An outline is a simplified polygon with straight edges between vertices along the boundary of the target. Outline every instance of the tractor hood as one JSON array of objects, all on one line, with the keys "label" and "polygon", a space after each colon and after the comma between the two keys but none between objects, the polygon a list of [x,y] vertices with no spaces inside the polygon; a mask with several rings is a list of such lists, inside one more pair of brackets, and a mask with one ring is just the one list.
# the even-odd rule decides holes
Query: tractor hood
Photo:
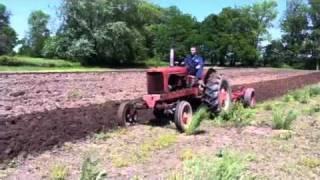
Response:
[{"label": "tractor hood", "polygon": [[154,73],[158,72],[166,74],[186,74],[187,72],[187,68],[183,67],[176,66],[172,67],[166,67],[152,68],[147,71],[149,73]]}]

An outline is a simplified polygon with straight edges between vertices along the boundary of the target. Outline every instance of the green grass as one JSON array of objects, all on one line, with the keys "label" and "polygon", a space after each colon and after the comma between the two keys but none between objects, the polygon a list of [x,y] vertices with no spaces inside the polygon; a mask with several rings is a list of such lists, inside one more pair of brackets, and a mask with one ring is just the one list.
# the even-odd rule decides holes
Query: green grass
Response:
[{"label": "green grass", "polygon": [[185,160],[183,163],[183,168],[180,172],[176,173],[176,172],[171,175],[169,179],[179,180],[190,179],[197,179],[210,180],[212,179],[217,180],[221,180],[240,179],[245,178],[244,175],[247,166],[246,159],[242,155],[234,153],[228,152],[224,152],[219,154],[219,156],[210,156],[204,155],[200,156],[196,156],[190,159]]},{"label": "green grass", "polygon": [[17,72],[22,72],[20,73],[29,72],[93,72],[106,71],[111,69],[105,68],[100,68],[82,67],[55,67],[51,68],[41,67],[21,66],[17,67],[9,66],[1,66],[0,64],[0,72],[12,73]]},{"label": "green grass", "polygon": [[162,61],[161,59],[157,58],[151,58],[149,59],[148,59],[142,63],[144,66],[149,67],[161,67],[165,66],[163,67],[169,66],[169,62]]},{"label": "green grass", "polygon": [[18,56],[10,57],[12,56],[0,56],[0,72],[78,72],[97,71],[101,71],[108,70],[107,68],[91,67],[85,67],[81,66],[81,64],[77,62],[73,62],[59,59],[51,59],[37,58]]},{"label": "green grass", "polygon": [[52,59],[36,58],[20,56],[16,56],[12,57],[8,56],[1,56],[0,59],[0,65],[7,66],[22,66],[41,67],[78,67],[82,66],[77,62],[73,62],[60,59]]}]

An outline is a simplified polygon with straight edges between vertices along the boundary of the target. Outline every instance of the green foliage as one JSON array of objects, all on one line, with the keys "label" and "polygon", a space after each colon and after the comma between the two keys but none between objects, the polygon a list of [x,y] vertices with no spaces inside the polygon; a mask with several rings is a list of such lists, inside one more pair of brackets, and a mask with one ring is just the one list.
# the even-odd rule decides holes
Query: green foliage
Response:
[{"label": "green foliage", "polygon": [[80,180],[102,180],[106,179],[106,173],[103,171],[99,170],[98,166],[100,161],[91,155],[87,155],[87,158],[86,156],[82,165],[81,171],[81,175]]},{"label": "green foliage", "polygon": [[281,129],[288,130],[290,129],[293,122],[294,121],[297,119],[298,115],[295,111],[291,110],[287,111],[283,110],[285,109],[279,108],[275,110],[273,110],[272,117],[272,125],[273,129]]},{"label": "green foliage", "polygon": [[320,94],[320,86],[311,86],[309,89],[310,96],[312,97],[319,96]]},{"label": "green foliage", "polygon": [[174,47],[176,51],[176,57],[180,58],[189,52],[189,47],[196,44],[195,39],[198,32],[197,27],[198,24],[195,18],[188,14],[184,14],[176,7],[171,7],[163,10],[165,14],[163,23],[157,25],[153,25],[150,32],[154,35],[154,39],[153,43],[155,48],[155,54],[159,56],[163,59],[166,59],[168,56],[168,52],[171,47]]},{"label": "green foliage", "polygon": [[320,105],[318,104],[311,107],[311,108],[307,110],[307,114],[311,116],[315,114],[315,113],[319,113],[320,111]]},{"label": "green foliage", "polygon": [[267,35],[267,28],[271,26],[271,22],[276,18],[276,7],[277,5],[275,1],[262,1],[246,7],[240,8],[224,8],[221,13],[217,15],[213,14],[208,16],[203,22],[201,26],[201,32],[203,35],[203,44],[206,50],[204,53],[212,62],[218,60],[221,66],[227,63],[233,66],[239,63],[246,65],[254,65],[258,63],[259,55],[259,50],[258,46],[260,42],[266,39],[265,35]]},{"label": "green foliage", "polygon": [[244,126],[250,124],[256,113],[254,109],[252,109],[244,108],[242,104],[238,103],[236,104],[235,104],[231,111],[221,113],[215,120],[220,124],[227,124],[239,126]]},{"label": "green foliage", "polygon": [[198,156],[188,160],[184,161],[183,172],[175,174],[169,179],[195,179],[212,180],[210,179],[218,180],[222,180],[239,179],[244,178],[244,172],[247,166],[246,164],[246,160],[239,155],[234,153],[228,152],[223,152],[219,157],[205,156]]},{"label": "green foliage", "polygon": [[196,133],[197,128],[200,126],[201,122],[207,118],[209,118],[209,113],[207,108],[203,107],[202,107],[193,115],[191,123],[188,127],[186,131],[187,136],[188,135],[191,135],[195,133]]},{"label": "green foliage", "polygon": [[50,16],[42,11],[38,10],[40,11],[33,11],[30,15],[28,21],[29,27],[29,31],[27,36],[24,40],[22,46],[20,50],[20,54],[27,55],[34,57],[41,57],[42,55],[42,51],[45,45],[46,40],[50,37],[50,32],[47,26],[50,18]]},{"label": "green foliage", "polygon": [[7,9],[6,10],[6,6],[0,3],[0,55],[8,54],[12,53],[12,51],[17,42],[17,35],[13,28],[11,27],[10,26],[10,15],[11,15]]},{"label": "green foliage", "polygon": [[21,66],[40,67],[46,67],[50,68],[55,67],[80,67],[80,65],[79,63],[75,63],[63,60],[56,59],[48,60],[40,58],[21,57],[15,56],[17,57],[5,56],[0,56],[0,65],[7,66]]},{"label": "green foliage", "polygon": [[283,99],[283,101],[289,103],[287,102],[291,102],[295,101],[295,97],[290,94],[286,95],[285,95]]},{"label": "green foliage", "polygon": [[60,44],[61,48],[66,50],[64,56],[73,59],[80,59],[84,64],[117,65],[129,64],[138,60],[139,59],[146,59],[147,49],[145,45],[146,36],[144,38],[144,28],[143,28],[146,22],[142,21],[150,19],[139,18],[144,17],[140,13],[145,12],[138,7],[146,2],[138,0],[110,0],[93,0],[95,1],[80,0],[76,2],[72,0],[64,0],[61,10],[62,15],[66,21],[63,25],[61,34],[58,34],[66,39],[65,44]]},{"label": "green foliage", "polygon": [[66,179],[68,175],[68,168],[66,166],[60,165],[55,165],[51,170],[50,175],[50,179],[53,180],[66,180]]},{"label": "green foliage", "polygon": [[307,90],[297,90],[290,93],[289,94],[288,96],[291,96],[294,100],[299,102],[303,104],[307,104],[310,100],[311,96],[310,95],[309,89],[305,89]]}]

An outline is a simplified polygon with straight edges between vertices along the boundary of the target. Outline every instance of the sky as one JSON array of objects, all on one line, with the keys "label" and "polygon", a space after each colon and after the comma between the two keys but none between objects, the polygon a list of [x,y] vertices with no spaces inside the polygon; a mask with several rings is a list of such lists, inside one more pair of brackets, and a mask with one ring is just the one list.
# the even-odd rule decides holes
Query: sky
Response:
[{"label": "sky", "polygon": [[[62,0],[0,0],[0,3],[4,4],[11,13],[12,15],[10,20],[11,22],[11,26],[15,29],[19,36],[19,39],[23,38],[28,30],[28,17],[31,12],[35,10],[41,10],[49,14],[51,18],[49,25],[50,30],[54,31],[58,29],[59,23],[59,17],[56,10],[59,6]],[[148,0],[163,7],[168,7],[174,5],[176,6],[185,13],[191,14],[196,17],[198,21],[202,21],[206,16],[213,13],[218,14],[223,8],[228,7],[239,7],[252,4],[260,0]],[[279,22],[283,14],[286,7],[286,0],[277,0],[278,4],[278,8],[277,9],[279,13],[277,19],[274,23],[274,27],[269,29],[273,39],[279,39],[281,36],[281,31],[279,26]]]}]

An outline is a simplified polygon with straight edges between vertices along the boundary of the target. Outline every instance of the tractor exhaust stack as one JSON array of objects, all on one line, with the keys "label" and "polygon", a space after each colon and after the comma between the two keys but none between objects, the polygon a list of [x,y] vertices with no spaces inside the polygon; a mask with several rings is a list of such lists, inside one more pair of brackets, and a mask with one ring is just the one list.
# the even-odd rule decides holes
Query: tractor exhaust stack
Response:
[{"label": "tractor exhaust stack", "polygon": [[170,67],[173,67],[174,65],[174,53],[175,53],[173,48],[171,48],[170,51]]}]

